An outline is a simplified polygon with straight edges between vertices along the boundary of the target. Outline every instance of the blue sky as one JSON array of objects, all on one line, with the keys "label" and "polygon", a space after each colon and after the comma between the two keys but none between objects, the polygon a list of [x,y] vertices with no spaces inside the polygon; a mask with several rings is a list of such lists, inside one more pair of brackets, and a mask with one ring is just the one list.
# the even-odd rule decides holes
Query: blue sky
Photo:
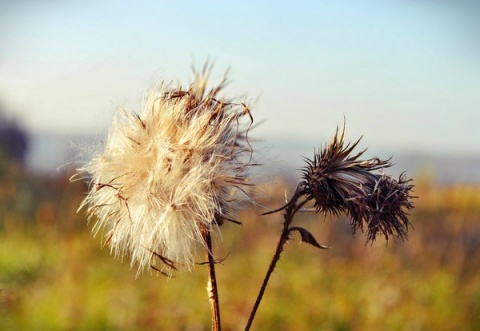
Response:
[{"label": "blue sky", "polygon": [[124,105],[138,110],[145,90],[162,80],[187,82],[191,77],[191,64],[201,66],[207,57],[215,61],[213,78],[220,77],[227,68],[231,68],[229,94],[252,101],[255,121],[266,120],[254,133],[264,140],[292,142],[318,147],[333,134],[336,126],[347,119],[347,138],[355,139],[364,134],[363,146],[393,154],[407,151],[449,155],[480,155],[480,8],[476,1],[306,1],[302,2],[270,1],[40,1],[0,2],[0,103],[7,115],[16,119],[35,132],[52,132],[64,134],[97,134],[105,132],[116,109]]}]

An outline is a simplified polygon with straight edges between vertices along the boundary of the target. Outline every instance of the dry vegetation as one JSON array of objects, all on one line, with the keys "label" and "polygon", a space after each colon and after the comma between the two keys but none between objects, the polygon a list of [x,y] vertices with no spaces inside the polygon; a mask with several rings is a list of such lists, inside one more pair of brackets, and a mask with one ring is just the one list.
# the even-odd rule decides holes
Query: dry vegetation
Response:
[{"label": "dry vegetation", "polygon": [[[313,232],[320,243],[330,246],[330,250],[319,250],[305,244],[299,244],[299,237],[292,238],[273,276],[253,326],[254,330],[480,330],[480,185],[462,185],[440,186],[417,179],[414,193],[419,196],[410,219],[414,226],[406,243],[379,240],[372,245],[365,245],[365,237],[360,234],[351,238],[348,219],[306,214],[296,221]],[[67,173],[57,177],[39,178],[8,167],[0,170],[0,330],[205,330],[210,328],[210,312],[205,293],[206,268],[198,265],[194,272],[177,274],[172,280],[148,271],[135,280],[136,269],[111,257],[108,248],[102,248],[100,236],[93,238],[83,215],[74,213],[87,189],[82,183],[68,184]],[[223,226],[223,239],[215,248],[219,258],[229,256],[217,269],[223,326],[227,330],[242,330],[271,257],[281,226],[281,215],[258,216],[264,209],[243,211],[239,216],[243,226],[228,223]],[[272,208],[281,206],[286,188],[280,181],[264,187],[265,205]]]}]

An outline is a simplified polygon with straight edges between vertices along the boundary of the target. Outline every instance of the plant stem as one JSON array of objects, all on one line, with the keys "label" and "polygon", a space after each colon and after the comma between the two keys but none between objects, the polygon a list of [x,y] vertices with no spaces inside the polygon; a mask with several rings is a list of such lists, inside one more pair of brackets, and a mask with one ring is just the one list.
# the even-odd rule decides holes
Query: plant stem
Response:
[{"label": "plant stem", "polygon": [[296,192],[290,200],[284,207],[278,210],[285,209],[283,228],[273,257],[270,264],[251,312],[246,326],[245,331],[250,330],[252,324],[269,281],[270,277],[274,270],[286,243],[289,240],[290,226],[296,213],[307,201],[303,201],[297,205],[297,201],[301,194],[300,190],[301,189],[297,188]]},{"label": "plant stem", "polygon": [[246,331],[250,330],[250,328],[255,317],[256,313],[258,309],[269,280],[271,275],[275,268],[276,264],[278,261],[284,245],[288,240],[288,226],[285,226],[287,222],[285,222],[276,250],[262,284],[258,295],[252,310],[245,329]]},{"label": "plant stem", "polygon": [[215,271],[215,263],[214,258],[212,252],[212,243],[210,230],[207,227],[204,232],[205,241],[207,248],[208,269],[209,275],[209,279],[207,285],[207,291],[211,307],[212,323],[212,331],[221,331],[220,315],[220,311],[218,295],[218,290]]}]

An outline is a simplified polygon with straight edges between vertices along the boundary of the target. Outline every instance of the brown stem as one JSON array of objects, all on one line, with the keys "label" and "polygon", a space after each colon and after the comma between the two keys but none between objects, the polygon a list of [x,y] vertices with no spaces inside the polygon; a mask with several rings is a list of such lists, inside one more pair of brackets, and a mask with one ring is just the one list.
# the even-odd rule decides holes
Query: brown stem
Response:
[{"label": "brown stem", "polygon": [[278,210],[285,209],[285,210],[283,227],[280,238],[277,244],[276,250],[270,264],[251,312],[246,326],[245,331],[250,330],[252,324],[269,281],[270,277],[274,270],[278,261],[283,250],[284,246],[289,239],[290,226],[296,213],[307,201],[303,201],[297,204],[297,200],[302,194],[299,187],[289,202],[283,207]]},{"label": "brown stem", "polygon": [[209,279],[207,285],[207,291],[211,307],[212,323],[212,331],[221,331],[220,315],[220,311],[218,295],[218,290],[215,271],[215,261],[212,252],[212,243],[210,230],[207,227],[204,231],[204,237],[207,248],[208,269],[209,275]]}]

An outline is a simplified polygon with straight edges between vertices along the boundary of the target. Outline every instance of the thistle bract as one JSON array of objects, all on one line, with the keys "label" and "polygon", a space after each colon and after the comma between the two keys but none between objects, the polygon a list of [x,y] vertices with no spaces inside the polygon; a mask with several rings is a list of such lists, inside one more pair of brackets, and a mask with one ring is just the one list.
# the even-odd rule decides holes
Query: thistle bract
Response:
[{"label": "thistle bract", "polygon": [[387,240],[390,236],[403,239],[407,236],[409,223],[407,210],[413,208],[410,191],[413,187],[402,173],[398,180],[388,176],[378,170],[392,166],[389,160],[374,158],[364,160],[360,159],[365,150],[352,155],[353,151],[361,139],[352,144],[344,145],[344,130],[339,136],[338,131],[329,144],[315,154],[312,160],[307,159],[307,165],[303,170],[303,189],[308,199],[314,200],[314,206],[318,212],[338,214],[336,213],[345,212],[350,216],[353,233],[358,229],[363,230],[365,224],[367,228],[367,240],[375,240],[378,233],[383,234]]}]

